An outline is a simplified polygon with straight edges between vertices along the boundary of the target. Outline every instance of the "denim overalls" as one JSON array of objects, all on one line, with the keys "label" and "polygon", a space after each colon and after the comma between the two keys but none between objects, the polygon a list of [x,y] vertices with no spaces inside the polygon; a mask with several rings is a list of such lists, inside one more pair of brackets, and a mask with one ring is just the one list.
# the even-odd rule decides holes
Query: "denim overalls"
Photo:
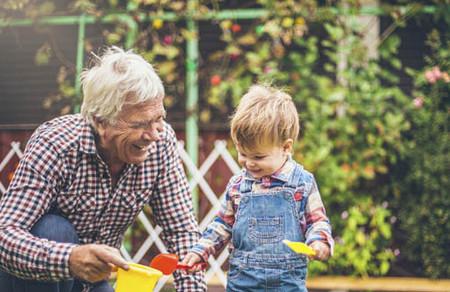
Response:
[{"label": "denim overalls", "polygon": [[282,243],[282,239],[305,242],[305,238],[301,230],[300,221],[304,214],[308,192],[311,188],[313,177],[300,166],[296,164],[295,168],[286,184],[282,187],[275,188],[268,193],[251,192],[252,181],[244,180],[240,186],[241,198],[232,232],[232,241],[234,249],[230,257],[230,269],[228,276],[227,292],[243,291],[298,292],[306,291],[305,282],[307,267],[307,259],[304,255],[296,254]]}]

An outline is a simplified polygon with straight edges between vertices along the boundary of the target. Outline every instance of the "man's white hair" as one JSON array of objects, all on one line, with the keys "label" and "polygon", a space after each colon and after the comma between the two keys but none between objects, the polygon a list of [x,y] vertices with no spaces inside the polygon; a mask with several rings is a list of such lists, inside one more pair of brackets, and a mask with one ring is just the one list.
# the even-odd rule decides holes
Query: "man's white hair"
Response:
[{"label": "man's white hair", "polygon": [[139,55],[114,46],[107,49],[101,57],[95,55],[95,64],[92,68],[84,70],[81,74],[81,81],[83,92],[83,102],[81,106],[81,115],[87,119],[89,123],[93,124],[94,116],[113,125],[116,121],[117,115],[121,110],[125,103],[130,104],[136,104],[158,98],[164,97],[164,88],[161,80],[151,65]]}]

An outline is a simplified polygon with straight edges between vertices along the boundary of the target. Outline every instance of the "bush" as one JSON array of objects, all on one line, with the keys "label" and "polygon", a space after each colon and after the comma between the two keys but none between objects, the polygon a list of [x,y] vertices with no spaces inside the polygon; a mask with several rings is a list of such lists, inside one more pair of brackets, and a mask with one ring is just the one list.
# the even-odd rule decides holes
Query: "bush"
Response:
[{"label": "bush", "polygon": [[432,55],[426,59],[429,66],[417,72],[409,70],[415,81],[414,98],[411,104],[412,109],[408,118],[412,125],[411,130],[406,134],[408,148],[401,160],[393,170],[393,178],[390,183],[392,190],[396,193],[395,208],[399,215],[398,229],[400,234],[395,237],[397,244],[402,246],[402,255],[401,260],[403,264],[412,267],[417,267],[414,271],[417,275],[446,278],[450,277],[450,266],[448,262],[450,255],[450,198],[449,193],[450,187],[448,174],[450,169],[449,136],[448,128],[450,107],[449,106],[450,78],[448,74],[450,67],[450,52],[448,35],[441,35],[435,30],[430,34],[428,43],[431,47]]}]

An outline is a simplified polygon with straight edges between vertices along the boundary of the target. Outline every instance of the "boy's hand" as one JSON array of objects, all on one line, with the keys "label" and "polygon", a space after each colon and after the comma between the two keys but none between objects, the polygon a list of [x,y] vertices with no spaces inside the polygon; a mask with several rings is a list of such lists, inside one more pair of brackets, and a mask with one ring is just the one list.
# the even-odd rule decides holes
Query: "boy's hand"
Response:
[{"label": "boy's hand", "polygon": [[323,242],[319,241],[315,241],[310,244],[311,249],[312,247],[316,253],[315,255],[310,257],[310,259],[321,260],[319,261],[324,261],[328,259],[330,255],[330,249],[328,245]]},{"label": "boy's hand", "polygon": [[194,265],[203,261],[201,257],[195,253],[189,252],[184,258],[182,262],[181,263],[188,266],[191,266],[191,268],[184,269],[186,270],[184,271],[191,272],[197,272],[202,270],[202,266],[200,265]]}]

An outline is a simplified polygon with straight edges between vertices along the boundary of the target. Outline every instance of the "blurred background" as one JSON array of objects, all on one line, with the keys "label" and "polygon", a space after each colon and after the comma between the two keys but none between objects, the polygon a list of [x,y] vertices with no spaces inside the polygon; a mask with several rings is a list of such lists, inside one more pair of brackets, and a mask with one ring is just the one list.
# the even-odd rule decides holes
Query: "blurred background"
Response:
[{"label": "blurred background", "polygon": [[[211,221],[228,179],[239,169],[235,161],[236,154],[229,137],[228,121],[234,107],[252,83],[261,82],[284,88],[295,100],[300,115],[301,133],[295,147],[294,157],[315,175],[333,227],[336,244],[334,257],[328,263],[310,262],[309,269],[311,288],[325,290],[316,279],[339,276],[335,283],[351,275],[359,279],[405,277],[417,279],[450,279],[449,117],[450,59],[449,36],[450,0],[412,1],[351,0],[345,1],[309,0],[251,0],[247,1],[201,0],[1,0],[0,5],[0,196],[5,190],[30,135],[39,124],[58,115],[78,112],[82,97],[78,75],[89,63],[91,52],[98,54],[109,44],[134,50],[155,66],[165,85],[168,120],[174,127],[180,141],[180,151],[193,191],[193,199],[201,228]],[[146,264],[157,253],[166,251],[159,237],[160,228],[152,223],[151,212],[145,209],[128,233],[121,252],[129,259]],[[211,260],[207,276],[212,291],[224,291],[228,251],[224,250]],[[170,278],[166,278],[156,288],[170,290]],[[353,289],[349,284],[338,291],[365,289],[361,286]],[[428,287],[438,287],[438,281]]]}]

